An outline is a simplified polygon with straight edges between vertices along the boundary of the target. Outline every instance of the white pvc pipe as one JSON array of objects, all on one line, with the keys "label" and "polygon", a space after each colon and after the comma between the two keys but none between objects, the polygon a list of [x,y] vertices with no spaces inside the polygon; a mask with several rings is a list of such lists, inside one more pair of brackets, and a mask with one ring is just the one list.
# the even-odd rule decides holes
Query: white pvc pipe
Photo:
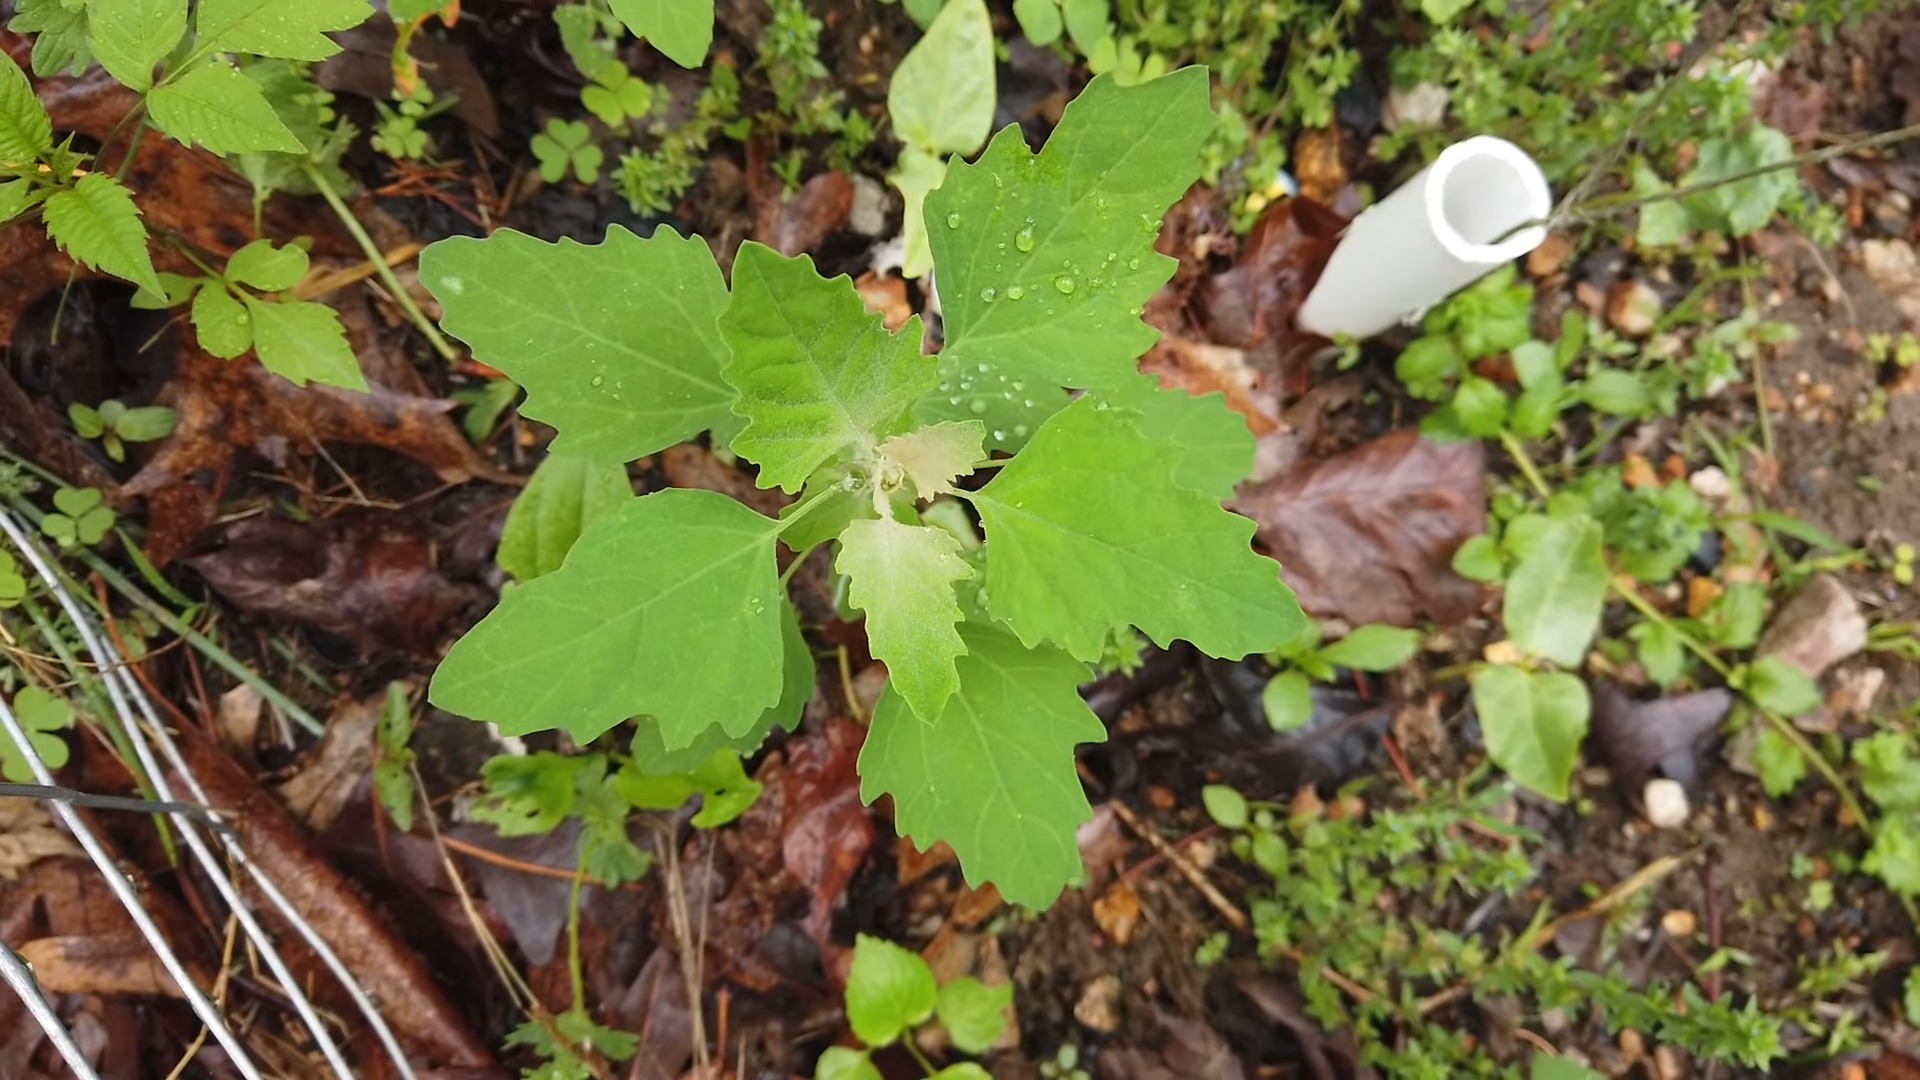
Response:
[{"label": "white pvc pipe", "polygon": [[1411,180],[1357,217],[1348,227],[1317,284],[1297,312],[1297,326],[1322,335],[1372,336],[1419,314],[1498,267],[1530,252],[1546,238],[1545,227],[1515,228],[1545,218],[1551,210],[1551,192],[1538,165],[1516,145],[1492,136],[1477,136],[1452,145]]}]

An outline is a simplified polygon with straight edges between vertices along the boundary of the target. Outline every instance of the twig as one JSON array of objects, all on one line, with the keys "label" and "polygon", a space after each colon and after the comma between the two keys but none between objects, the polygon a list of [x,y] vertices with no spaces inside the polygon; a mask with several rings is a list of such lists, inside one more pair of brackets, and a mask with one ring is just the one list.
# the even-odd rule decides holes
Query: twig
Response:
[{"label": "twig", "polygon": [[1149,843],[1161,857],[1171,865],[1196,889],[1233,929],[1243,933],[1250,932],[1251,925],[1247,915],[1213,886],[1204,873],[1156,832],[1145,825],[1132,810],[1116,798],[1109,803],[1115,813],[1135,834]]}]

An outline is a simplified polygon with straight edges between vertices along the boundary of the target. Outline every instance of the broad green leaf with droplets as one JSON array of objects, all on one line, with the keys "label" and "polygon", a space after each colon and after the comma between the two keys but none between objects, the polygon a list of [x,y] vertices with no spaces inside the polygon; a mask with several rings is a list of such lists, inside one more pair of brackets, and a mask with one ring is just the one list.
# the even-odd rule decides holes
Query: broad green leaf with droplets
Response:
[{"label": "broad green leaf with droplets", "polygon": [[499,606],[453,647],[434,675],[429,698],[447,711],[497,724],[510,735],[562,727],[583,743],[633,715],[654,717],[664,749],[686,748],[716,723],[730,735],[745,734],[782,695],[782,605],[772,542],[779,524],[714,491],[672,489],[633,500],[584,530],[561,569],[504,593]]},{"label": "broad green leaf with droplets", "polygon": [[1224,394],[1217,393],[1199,396],[1160,387],[1154,377],[1143,375],[1126,380],[1103,396],[1111,403],[1140,413],[1142,432],[1150,439],[1179,450],[1172,460],[1175,481],[1184,486],[1225,500],[1231,498],[1238,483],[1251,472],[1257,442],[1243,417],[1228,408]]},{"label": "broad green leaf with droplets", "polygon": [[1516,781],[1547,798],[1564,802],[1568,796],[1569,780],[1589,724],[1590,701],[1586,687],[1575,676],[1561,672],[1531,672],[1511,665],[1488,665],[1471,675],[1471,693],[1490,758]]},{"label": "broad green leaf with droplets", "polygon": [[954,849],[970,884],[992,881],[1008,901],[1043,908],[1083,873],[1075,831],[1093,816],[1073,761],[1076,744],[1104,741],[1106,730],[1078,695],[1078,684],[1092,677],[1088,668],[1055,648],[1025,649],[1011,634],[967,623],[960,631],[969,651],[957,661],[961,689],[935,719],[917,716],[890,687],[877,704],[859,762],[862,799],[870,803],[883,794],[893,795],[896,828],[923,849],[943,840]]},{"label": "broad green leaf with droplets", "polygon": [[985,530],[989,558],[986,582],[987,608],[1029,645],[1050,642],[1089,663],[1102,657],[1110,632],[1134,625],[1163,647],[1184,638],[1212,657],[1233,658],[1270,650],[1299,631],[1305,618],[1273,561],[1251,550],[1254,522],[1223,509],[1217,495],[1183,486],[1178,479],[1181,447],[1153,441],[1144,432],[1140,413],[1085,396],[1050,420],[1019,455],[972,498]]},{"label": "broad green leaf with droplets", "polygon": [[976,420],[982,423],[987,436],[986,449],[1017,452],[1047,419],[1069,403],[1067,394],[1048,380],[1009,372],[1008,365],[978,359],[961,370],[943,358],[938,365],[939,381],[934,392],[915,405],[914,418],[923,424],[949,420]]},{"label": "broad green leaf with droplets", "polygon": [[295,60],[320,61],[341,51],[325,34],[350,29],[365,21],[373,12],[366,0],[200,0],[195,26],[198,37],[197,53],[228,52]]},{"label": "broad green leaf with droplets", "polygon": [[724,437],[738,428],[730,408],[735,393],[719,375],[728,354],[716,324],[728,301],[727,287],[705,241],[660,230],[645,240],[616,225],[598,246],[564,239],[552,244],[506,229],[486,239],[454,238],[434,243],[421,256],[421,279],[444,307],[443,329],[471,345],[475,358],[498,368],[528,390],[521,414],[558,428],[554,451],[611,462],[627,462],[715,429]]},{"label": "broad green leaf with droplets", "polygon": [[352,390],[367,391],[367,385],[335,310],[321,303],[300,301],[279,303],[259,300],[249,296],[245,303],[252,327],[253,345],[264,368],[299,385],[317,383]]},{"label": "broad green leaf with droplets", "polygon": [[1151,250],[1165,212],[1199,176],[1199,148],[1214,127],[1205,69],[1192,67],[1134,87],[1121,87],[1109,77],[1096,78],[1069,106],[1039,156],[1032,155],[1015,127],[1002,130],[974,164],[953,163],[943,184],[926,198],[927,216],[946,334],[942,378],[952,378],[982,360],[1011,375],[1081,388],[1113,386],[1134,373],[1136,360],[1158,336],[1138,316],[1149,298],[1172,274],[1176,262]]},{"label": "broad green leaf with droplets", "polygon": [[920,717],[935,717],[958,688],[955,660],[966,648],[954,626],[966,618],[955,597],[954,583],[972,576],[972,569],[962,557],[959,542],[945,530],[883,518],[853,521],[840,536],[841,549],[834,568],[850,580],[850,604],[866,613],[867,633],[873,657],[886,664],[890,683]]},{"label": "broad green leaf with droplets", "polygon": [[640,37],[683,68],[700,67],[712,42],[714,16],[714,0],[610,0],[611,9],[635,36]]},{"label": "broad green leaf with droplets", "polygon": [[961,476],[970,475],[985,455],[983,448],[984,428],[978,421],[935,423],[895,436],[881,445],[880,452],[885,459],[899,466],[912,483],[918,498],[924,500],[952,490],[952,481]]},{"label": "broad green leaf with droplets", "polygon": [[39,101],[26,75],[5,52],[0,52],[0,162],[21,165],[34,160],[52,145],[50,118]]},{"label": "broad green leaf with droplets", "polygon": [[156,293],[162,292],[147,246],[147,234],[129,192],[110,175],[96,171],[81,178],[73,188],[51,194],[44,204],[43,217],[49,236],[75,260],[91,268],[117,276]]},{"label": "broad green leaf with droplets", "polygon": [[496,559],[501,568],[523,583],[558,570],[585,527],[617,510],[634,495],[624,464],[602,462],[551,453],[538,467],[510,509],[501,534]]},{"label": "broad green leaf with droplets", "polygon": [[206,352],[223,359],[236,359],[253,346],[253,320],[247,309],[218,280],[209,280],[195,293],[189,310],[199,344]]},{"label": "broad green leaf with droplets", "polygon": [[153,68],[178,44],[186,31],[188,0],[87,0],[88,44],[94,56],[115,79],[136,92],[145,93],[152,85]]},{"label": "broad green leaf with droplets", "polygon": [[758,243],[743,244],[734,263],[732,300],[720,320],[720,330],[732,353],[724,376],[740,393],[734,411],[748,422],[731,444],[734,451],[759,466],[759,484],[797,493],[814,470],[849,447],[874,445],[897,428],[913,404],[937,383],[932,359],[920,357],[921,325],[916,316],[897,335],[886,332],[879,315],[869,314],[846,276],[823,280],[809,257],[787,258]]},{"label": "broad green leaf with droplets", "polygon": [[153,119],[169,136],[184,144],[198,144],[218,155],[246,152],[304,153],[306,149],[283,123],[257,84],[224,60],[205,61],[185,75],[156,88],[147,100]]}]

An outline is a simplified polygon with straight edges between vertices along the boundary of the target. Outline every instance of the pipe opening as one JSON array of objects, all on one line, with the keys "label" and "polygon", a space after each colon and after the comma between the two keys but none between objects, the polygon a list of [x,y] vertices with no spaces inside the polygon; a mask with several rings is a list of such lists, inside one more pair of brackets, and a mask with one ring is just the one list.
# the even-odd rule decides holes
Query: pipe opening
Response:
[{"label": "pipe opening", "polygon": [[1448,149],[1436,163],[1436,199],[1428,205],[1437,212],[1435,224],[1443,242],[1459,256],[1476,260],[1505,261],[1532,250],[1544,239],[1544,229],[1536,227],[1499,240],[1520,225],[1543,217],[1551,210],[1550,193],[1536,164],[1514,145],[1495,138],[1477,136]]}]

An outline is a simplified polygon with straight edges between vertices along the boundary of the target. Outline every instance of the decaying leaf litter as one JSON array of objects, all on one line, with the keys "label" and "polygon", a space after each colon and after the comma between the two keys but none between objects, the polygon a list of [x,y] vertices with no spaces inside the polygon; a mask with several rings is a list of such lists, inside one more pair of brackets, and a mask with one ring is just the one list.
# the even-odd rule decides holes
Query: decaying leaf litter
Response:
[{"label": "decaying leaf litter", "polygon": [[[1485,783],[1478,720],[1461,692],[1461,666],[1501,642],[1498,593],[1451,571],[1462,542],[1486,530],[1488,475],[1511,472],[1479,443],[1420,438],[1391,374],[1396,336],[1367,346],[1351,371],[1317,360],[1290,320],[1340,222],[1303,202],[1280,202],[1237,238],[1217,193],[1201,187],[1173,208],[1158,241],[1182,268],[1145,312],[1163,337],[1142,363],[1169,386],[1224,395],[1260,438],[1253,477],[1236,495],[1311,614],[1339,625],[1412,624],[1427,631],[1415,661],[1311,682],[1305,724],[1275,732],[1263,666],[1202,661],[1181,645],[1086,690],[1111,733],[1078,762],[1096,813],[1076,839],[1088,882],[1031,919],[964,881],[950,853],[896,840],[888,806],[864,807],[854,764],[883,679],[860,625],[842,619],[826,559],[797,568],[796,595],[821,674],[801,725],[748,763],[759,797],[731,827],[688,833],[675,815],[633,819],[632,840],[654,869],[637,885],[580,888],[580,987],[570,969],[568,915],[591,806],[549,834],[517,838],[463,817],[488,742],[477,725],[424,709],[412,741],[438,823],[400,830],[372,792],[391,747],[367,731],[393,680],[418,687],[448,639],[492,605],[494,547],[516,487],[542,458],[544,429],[512,415],[469,439],[451,403],[482,400],[491,372],[437,361],[367,278],[337,220],[304,199],[270,199],[263,236],[315,236],[313,254],[375,394],[296,388],[258,368],[209,358],[163,316],[128,314],[125,289],[83,280],[63,307],[70,268],[18,223],[0,234],[9,363],[0,380],[4,448],[106,497],[210,634],[330,730],[317,745],[230,678],[115,607],[154,648],[141,677],[179,711],[198,777],[247,820],[251,847],[314,887],[307,914],[383,1000],[408,1003],[392,1021],[419,1062],[503,1074],[532,1060],[498,1050],[526,995],[557,1014],[582,989],[596,1023],[641,1037],[627,1075],[682,1076],[693,1059],[763,1075],[808,1075],[823,1047],[849,1044],[840,996],[857,932],[904,941],[938,976],[1014,985],[1017,1029],[986,1057],[993,1075],[1062,1074],[1063,1049],[1101,1076],[1355,1075],[1372,1072],[1351,1029],[1324,1023],[1299,946],[1249,936],[1270,884],[1238,848],[1231,799],[1201,789],[1222,782],[1302,823],[1348,821]],[[1419,914],[1425,926],[1518,939],[1552,954],[1772,1007],[1795,997],[1802,953],[1891,951],[1890,963],[1849,976],[1819,1021],[1848,1017],[1892,1050],[1829,1063],[1798,1020],[1802,1064],[1898,1076],[1908,917],[1885,891],[1833,864],[1860,856],[1850,808],[1810,781],[1781,802],[1762,798],[1755,729],[1721,739],[1722,693],[1659,695],[1632,652],[1573,655],[1598,700],[1572,810],[1517,794],[1454,826],[1502,848],[1501,824],[1536,830],[1532,884],[1500,904],[1456,895]],[[1808,523],[1783,541],[1831,563],[1798,590],[1826,603],[1775,604],[1759,649],[1833,681],[1824,705],[1796,723],[1816,739],[1913,700],[1912,664],[1858,661],[1861,596],[1878,628],[1913,622],[1913,594],[1885,587],[1914,518],[1912,377],[1862,366],[1868,336],[1903,330],[1901,258],[1912,264],[1911,167],[1899,155],[1805,170],[1803,181],[1845,207],[1860,272],[1781,227],[1746,240],[1780,270],[1719,291],[1715,303],[1759,300],[1801,326],[1800,341],[1767,357],[1760,386],[1696,417],[1706,437],[1664,421],[1592,433],[1592,455]],[[610,221],[651,228],[604,188],[532,185],[525,141],[570,95],[544,14],[467,8],[447,54],[542,89],[496,106],[506,138],[489,144],[482,81],[462,80],[463,109],[434,128],[452,167],[431,176],[369,155],[347,163],[370,190],[354,207],[389,252],[498,224],[596,243]],[[1,836],[22,874],[4,885],[7,928],[108,1075],[171,1068],[195,1027],[89,874],[30,813]],[[710,237],[728,269],[743,238],[860,275],[873,233],[858,228],[854,206],[887,175],[886,150],[794,182],[776,174],[777,142],[716,143],[670,222]],[[1351,1007],[1405,980],[1444,1029],[1521,1061],[1537,1039],[1613,1075],[1708,1075],[1649,1030],[1536,1023],[1469,985],[1333,967]],[[1806,46],[1767,105],[1774,126],[1798,136],[1871,129],[1909,97],[1883,45],[1913,33],[1891,17],[1833,47]],[[1654,333],[1640,316],[1698,300],[1610,239],[1556,264],[1547,248],[1525,268],[1550,327],[1564,308],[1593,312],[1626,338]],[[150,220],[223,257],[254,235],[250,193],[211,159],[154,138],[131,170]],[[226,930],[206,885],[170,874],[161,836],[139,820],[101,813],[156,912],[211,986]],[[830,18],[849,100],[878,107],[888,67],[917,31],[893,8]],[[176,409],[175,434],[116,466],[72,432],[65,406],[113,398]],[[660,450],[633,472],[642,489],[703,487],[780,505],[729,461],[696,444]],[[259,1060],[299,1073],[310,1059],[257,973],[235,964],[228,1007],[253,1009],[247,1038]],[[1016,47],[1001,98],[1037,139],[1055,120],[1073,69]],[[105,143],[131,101],[100,75],[41,85],[56,124]],[[1377,185],[1350,115],[1331,178],[1313,139],[1295,148],[1301,183],[1344,211],[1357,208],[1346,170]],[[63,779],[85,791],[131,793],[132,781],[104,744],[81,736]],[[1713,450],[1765,414],[1775,449],[1714,463],[1744,482],[1729,493],[1702,479]],[[1693,616],[1734,580],[1696,575],[1663,602]],[[722,10],[722,34],[750,56],[767,14]],[[9,1040],[8,1074],[45,1074],[48,1048]],[[1650,779],[1681,787],[1686,828],[1651,828],[1669,810]],[[865,293],[924,307],[925,293],[875,273]],[[1752,909],[1746,896],[1817,897],[1827,900]],[[335,789],[327,810],[292,795],[303,786]],[[947,312],[949,341],[964,351],[966,312]],[[351,110],[357,78],[337,70],[331,86]],[[385,1067],[371,1043],[351,1047],[371,1074]],[[488,965],[491,938],[524,988]],[[1554,916],[1537,939],[1525,924],[1542,902]],[[1387,891],[1374,902],[1417,909],[1419,896]],[[1479,376],[1512,382],[1489,357]]]}]

